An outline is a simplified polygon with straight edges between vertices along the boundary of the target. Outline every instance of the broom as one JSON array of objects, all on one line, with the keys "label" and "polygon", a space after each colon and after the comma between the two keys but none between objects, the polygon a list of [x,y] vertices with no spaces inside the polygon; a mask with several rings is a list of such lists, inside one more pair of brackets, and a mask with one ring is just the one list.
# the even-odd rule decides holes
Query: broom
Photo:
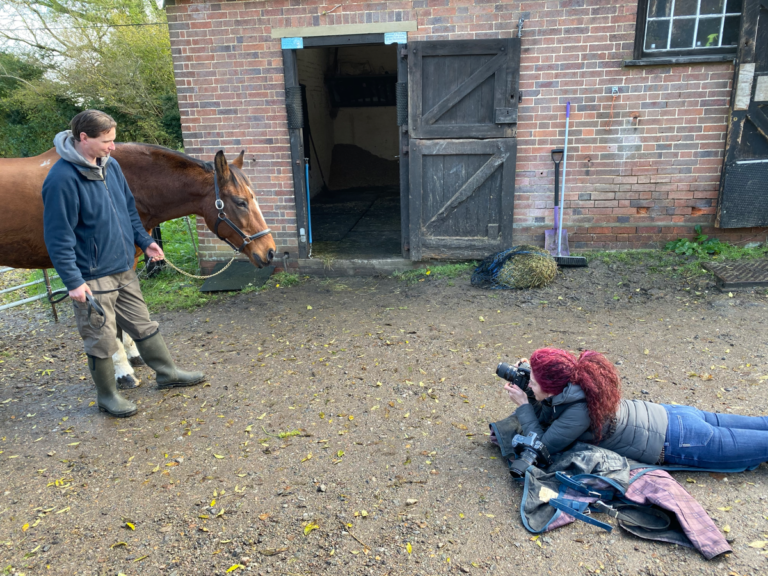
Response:
[{"label": "broom", "polygon": [[560,197],[560,209],[558,225],[557,250],[557,254],[553,256],[558,265],[562,267],[586,267],[587,263],[586,258],[581,256],[567,256],[562,254],[562,230],[563,212],[562,207],[564,203],[565,185],[566,176],[567,154],[568,136],[570,109],[570,102],[567,102],[566,111],[565,141],[562,160],[563,165],[562,186]]}]

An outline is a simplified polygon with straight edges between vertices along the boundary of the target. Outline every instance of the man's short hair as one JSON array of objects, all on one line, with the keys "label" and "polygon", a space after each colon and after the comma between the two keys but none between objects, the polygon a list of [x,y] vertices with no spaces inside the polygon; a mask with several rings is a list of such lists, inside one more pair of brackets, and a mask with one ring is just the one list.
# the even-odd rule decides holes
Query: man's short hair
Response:
[{"label": "man's short hair", "polygon": [[95,138],[117,126],[116,121],[109,115],[104,112],[94,109],[90,109],[79,113],[71,120],[70,124],[73,136],[76,141],[80,142],[80,134],[84,132],[89,138]]}]

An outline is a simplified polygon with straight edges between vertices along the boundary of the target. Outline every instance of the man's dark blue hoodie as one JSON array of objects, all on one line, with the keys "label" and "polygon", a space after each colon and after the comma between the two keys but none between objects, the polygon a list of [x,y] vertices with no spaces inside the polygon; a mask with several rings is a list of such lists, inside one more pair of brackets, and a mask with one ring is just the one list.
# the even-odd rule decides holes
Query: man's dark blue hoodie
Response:
[{"label": "man's dark blue hoodie", "polygon": [[127,271],[133,267],[135,250],[134,244],[144,250],[154,241],[144,229],[137,212],[134,198],[117,161],[109,157],[99,158],[96,165],[86,161],[75,148],[71,130],[57,134],[54,143],[61,158],[51,169],[44,183],[42,193],[44,205],[44,234],[46,246],[54,266],[68,290],[74,290],[87,281]]}]

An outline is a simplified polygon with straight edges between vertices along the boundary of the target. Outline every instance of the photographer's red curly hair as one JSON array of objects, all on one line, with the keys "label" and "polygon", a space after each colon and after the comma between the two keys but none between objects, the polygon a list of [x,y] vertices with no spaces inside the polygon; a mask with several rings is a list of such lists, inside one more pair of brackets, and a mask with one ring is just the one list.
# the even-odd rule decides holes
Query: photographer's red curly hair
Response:
[{"label": "photographer's red curly hair", "polygon": [[544,348],[535,351],[529,359],[533,376],[543,391],[547,393],[557,395],[570,383],[578,384],[585,393],[591,423],[590,427],[595,437],[595,444],[600,442],[605,422],[617,412],[621,398],[621,389],[620,378],[614,365],[603,355],[594,351],[583,351],[579,358],[564,350],[551,348]]}]

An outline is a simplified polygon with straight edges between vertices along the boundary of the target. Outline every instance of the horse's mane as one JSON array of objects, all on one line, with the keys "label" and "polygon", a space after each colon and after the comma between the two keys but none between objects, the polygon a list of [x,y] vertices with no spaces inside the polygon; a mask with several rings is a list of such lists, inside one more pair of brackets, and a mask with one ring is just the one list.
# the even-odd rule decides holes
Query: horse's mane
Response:
[{"label": "horse's mane", "polygon": [[173,167],[177,167],[180,169],[185,168],[191,163],[201,168],[207,172],[213,172],[213,162],[208,162],[194,158],[188,155],[163,146],[151,144],[129,142],[127,143],[118,143],[117,147],[125,147],[136,148],[143,152],[155,155],[161,155],[165,157]]}]

